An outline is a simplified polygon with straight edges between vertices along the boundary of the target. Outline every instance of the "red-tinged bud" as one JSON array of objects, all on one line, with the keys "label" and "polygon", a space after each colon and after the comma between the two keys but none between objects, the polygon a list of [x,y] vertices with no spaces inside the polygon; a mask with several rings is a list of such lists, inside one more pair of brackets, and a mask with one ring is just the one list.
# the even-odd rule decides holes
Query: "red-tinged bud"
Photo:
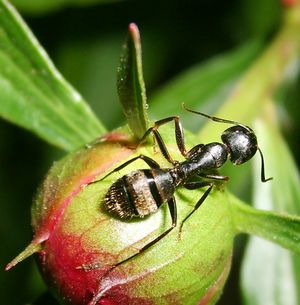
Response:
[{"label": "red-tinged bud", "polygon": [[[148,168],[144,161],[139,160],[108,176],[103,180],[97,181],[118,165],[139,154],[144,154],[154,159],[163,167],[172,167],[158,152],[154,154],[152,146],[142,146],[136,150],[122,131],[110,133],[99,141],[78,150],[54,164],[40,190],[32,210],[32,223],[34,230],[34,238],[29,247],[9,265],[8,269],[36,251],[41,271],[48,285],[65,304],[82,305],[170,304],[174,305],[185,304],[215,304],[221,293],[230,269],[234,232],[230,210],[226,202],[226,193],[220,188],[212,191],[201,207],[184,224],[180,238],[178,226],[168,235],[147,250],[113,269],[112,266],[135,254],[140,249],[172,225],[168,207],[165,203],[156,213],[141,219],[123,220],[111,215],[103,207],[103,198],[114,181],[134,169]],[[204,190],[187,190],[179,187],[175,192],[178,214],[178,225],[189,212],[202,195]],[[182,160],[174,140],[173,130],[166,128],[167,132],[162,134],[173,157]]]},{"label": "red-tinged bud", "polygon": [[282,4],[285,6],[289,7],[293,6],[297,4],[298,0],[282,0]]}]

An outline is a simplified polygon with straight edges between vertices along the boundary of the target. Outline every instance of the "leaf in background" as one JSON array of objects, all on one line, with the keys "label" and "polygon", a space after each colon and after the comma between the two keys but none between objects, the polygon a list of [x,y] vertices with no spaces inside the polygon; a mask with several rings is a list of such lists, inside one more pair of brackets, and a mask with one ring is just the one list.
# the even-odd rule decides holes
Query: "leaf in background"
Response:
[{"label": "leaf in background", "polygon": [[83,6],[94,5],[98,3],[107,3],[121,1],[119,0],[67,0],[69,1],[63,0],[12,0],[11,2],[21,11],[28,14],[41,14],[51,12],[51,11],[61,9],[66,7],[75,6]]},{"label": "leaf in background", "polygon": [[105,130],[83,99],[63,78],[55,68],[45,52],[17,13],[9,3],[1,0],[0,5],[0,90],[1,94],[0,115],[7,120],[31,131],[48,142],[66,150],[71,150],[92,140],[102,134]]},{"label": "leaf in background", "polygon": [[117,87],[120,100],[130,128],[133,133],[137,138],[141,138],[144,134],[147,128],[148,121],[147,116],[147,106],[145,84],[144,84],[142,68],[142,59],[140,39],[139,30],[135,24],[131,23],[129,26],[129,34],[121,55],[120,64],[118,68],[117,81]]},{"label": "leaf in background", "polygon": [[242,39],[242,35],[253,37],[268,37],[277,27],[281,22],[280,18],[283,11],[282,8],[282,1],[266,0],[255,1],[251,0],[245,0],[239,3],[236,7],[235,13],[236,17],[233,21],[233,28],[239,29],[234,33]]},{"label": "leaf in background", "polygon": [[[296,256],[281,248],[252,236],[247,248],[242,271],[242,282],[245,304],[254,305],[276,304],[279,305],[297,305],[300,301],[300,257]],[[300,179],[296,164],[292,158],[287,146],[280,134],[276,125],[272,121],[276,116],[270,106],[267,110],[268,121],[259,121],[255,128],[259,137],[261,146],[266,156],[266,169],[275,179],[266,187],[260,183],[254,182],[255,187],[254,202],[255,207],[262,209],[273,210],[295,214],[300,214]],[[255,171],[258,176],[260,169],[260,164],[256,164]],[[300,250],[300,240],[295,239]]]},{"label": "leaf in background", "polygon": [[[151,115],[155,116],[157,119],[176,114],[182,112],[181,104],[185,102],[189,107],[194,109],[212,113],[224,100],[230,93],[235,83],[240,75],[249,65],[257,55],[261,49],[262,45],[261,41],[255,41],[242,46],[237,49],[224,54],[219,55],[205,62],[193,67],[171,81],[151,97],[150,110]],[[187,127],[195,130],[199,130],[199,117],[192,118],[189,112],[183,112],[183,118],[188,117],[187,123]]]},{"label": "leaf in background", "polygon": [[[234,223],[237,234],[242,233],[252,234],[273,242],[299,255],[300,255],[300,249],[299,245],[300,237],[300,217],[285,213],[285,214],[274,211],[267,211],[260,209],[253,208],[253,207],[242,202],[232,195],[228,194],[232,215],[233,213]],[[260,261],[261,257],[255,254],[257,261]],[[261,287],[257,285],[259,289]]]},{"label": "leaf in background", "polygon": [[[251,124],[261,111],[264,102],[271,98],[283,81],[287,76],[289,68],[299,58],[300,38],[299,34],[300,22],[299,13],[297,8],[286,15],[285,22],[281,29],[271,42],[266,50],[255,61],[239,81],[235,84],[236,88],[229,97],[222,105],[216,114],[216,116],[233,120],[238,121],[244,124]],[[207,139],[207,134],[211,138],[219,137],[220,131],[223,127],[218,128],[214,122],[209,122],[199,133],[200,137]]]},{"label": "leaf in background", "polygon": [[[108,130],[114,129],[124,121],[124,117],[117,93],[116,88],[116,68],[119,62],[120,52],[120,42],[123,38],[122,34],[108,33],[104,36],[98,37],[93,39],[85,37],[84,42],[78,37],[73,40],[64,39],[60,45],[58,53],[55,58],[57,65],[62,73],[83,95],[89,102],[89,104],[101,120]],[[83,54],[88,54],[88,56],[83,56]]]}]

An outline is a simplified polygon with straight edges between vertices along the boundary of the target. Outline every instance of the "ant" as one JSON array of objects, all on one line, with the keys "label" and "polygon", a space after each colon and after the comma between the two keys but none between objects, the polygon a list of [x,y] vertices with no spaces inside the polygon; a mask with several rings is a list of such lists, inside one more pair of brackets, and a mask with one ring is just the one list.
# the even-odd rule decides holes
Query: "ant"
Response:
[{"label": "ant", "polygon": [[[223,143],[214,142],[206,144],[198,144],[188,151],[185,146],[184,133],[179,116],[171,116],[155,122],[153,126],[146,131],[140,142],[144,142],[149,134],[152,133],[164,157],[173,166],[169,168],[161,168],[157,162],[148,156],[142,155],[137,156],[127,161],[110,172],[102,178],[91,183],[103,180],[113,173],[119,171],[138,159],[142,160],[151,168],[135,170],[121,177],[111,185],[104,198],[103,203],[107,211],[122,219],[137,217],[141,218],[155,212],[163,204],[167,202],[172,221],[171,227],[141,248],[136,253],[112,266],[106,274],[115,268],[140,254],[161,240],[177,226],[177,216],[176,201],[174,195],[176,188],[180,186],[190,190],[206,187],[208,188],[201,197],[187,216],[182,221],[178,230],[180,236],[183,225],[202,204],[218,181],[227,181],[230,177],[215,174],[216,169],[222,167],[228,158],[235,165],[243,164],[253,157],[258,149],[261,159],[261,181],[266,182],[273,178],[265,178],[264,160],[262,152],[258,146],[256,135],[250,127],[237,122],[212,116],[186,108],[183,104],[185,110],[205,117],[215,122],[224,123],[233,125],[222,133],[221,138]],[[175,122],[175,134],[177,146],[181,154],[186,159],[182,162],[173,160],[158,130],[159,127],[171,121]],[[81,266],[85,271],[100,267],[99,264]],[[205,178],[205,180],[193,180],[196,178]]]}]

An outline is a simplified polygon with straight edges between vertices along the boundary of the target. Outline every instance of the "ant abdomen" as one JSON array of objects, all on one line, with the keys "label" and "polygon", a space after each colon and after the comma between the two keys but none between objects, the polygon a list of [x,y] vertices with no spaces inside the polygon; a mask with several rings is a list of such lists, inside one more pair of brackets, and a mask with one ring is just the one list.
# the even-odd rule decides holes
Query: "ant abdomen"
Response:
[{"label": "ant abdomen", "polygon": [[125,175],[112,184],[104,198],[103,203],[108,212],[123,219],[137,217],[142,218],[145,216],[155,212],[159,208],[161,204],[169,200],[173,196],[175,189],[172,176],[169,172],[162,169],[147,169],[143,170],[139,170],[133,171],[126,175]]}]

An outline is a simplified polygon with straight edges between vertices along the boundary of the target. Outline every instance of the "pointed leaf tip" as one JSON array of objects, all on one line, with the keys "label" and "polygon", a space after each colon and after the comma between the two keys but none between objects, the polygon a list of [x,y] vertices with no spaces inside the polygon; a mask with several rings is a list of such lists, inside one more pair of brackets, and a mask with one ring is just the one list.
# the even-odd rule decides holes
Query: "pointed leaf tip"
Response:
[{"label": "pointed leaf tip", "polygon": [[143,75],[142,66],[142,56],[140,36],[138,28],[136,24],[130,23],[128,27],[128,36],[123,49],[120,59],[120,63],[118,68],[117,81],[117,87],[119,98],[121,103],[130,128],[135,136],[138,138],[142,137],[147,129],[148,120],[147,113],[147,105],[146,92]]},{"label": "pointed leaf tip", "polygon": [[129,32],[137,43],[137,41],[140,42],[140,35],[139,30],[136,24],[134,23],[130,23],[128,27],[128,30]]},{"label": "pointed leaf tip", "polygon": [[22,252],[9,263],[6,265],[5,270],[6,271],[10,270],[12,268],[20,262],[27,258],[33,254],[40,251],[42,249],[42,245],[40,243],[38,244],[34,243],[30,243]]}]

